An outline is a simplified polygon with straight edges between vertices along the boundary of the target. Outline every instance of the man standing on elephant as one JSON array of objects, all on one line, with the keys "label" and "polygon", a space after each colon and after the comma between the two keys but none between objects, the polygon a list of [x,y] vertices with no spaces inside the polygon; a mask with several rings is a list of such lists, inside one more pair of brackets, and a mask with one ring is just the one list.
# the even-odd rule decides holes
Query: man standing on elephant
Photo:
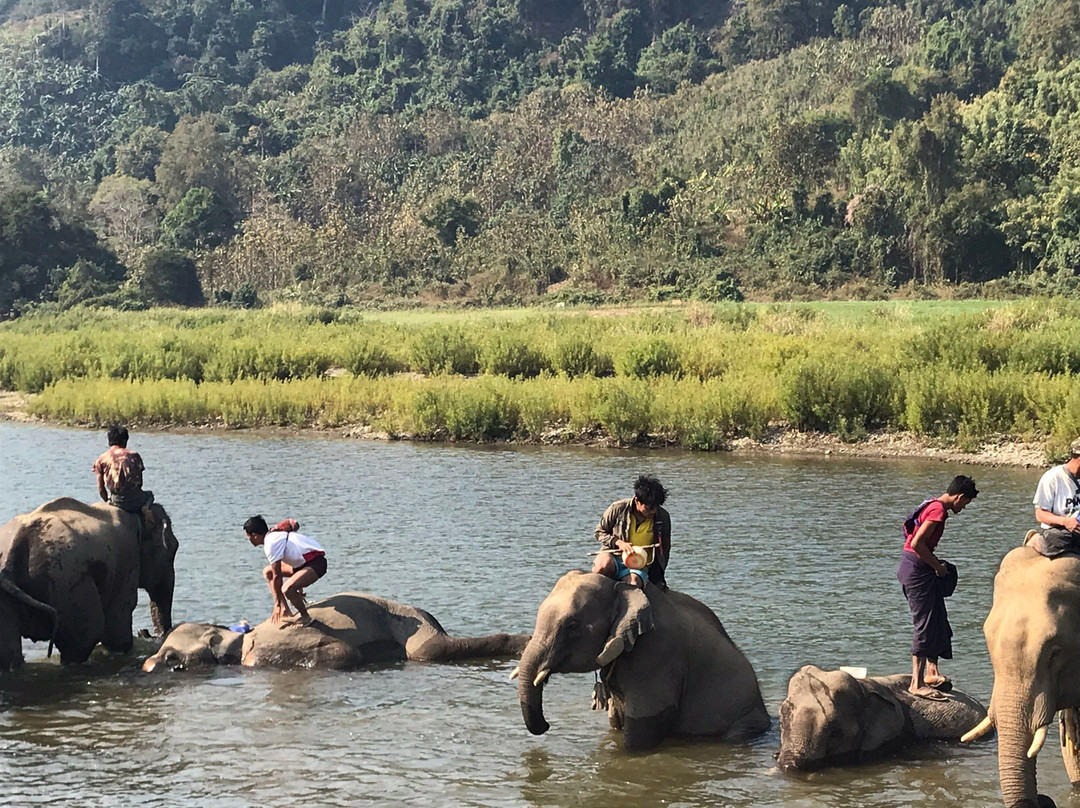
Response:
[{"label": "man standing on elephant", "polygon": [[125,511],[142,516],[147,527],[153,523],[150,507],[154,500],[152,492],[143,490],[143,473],[145,466],[139,454],[127,448],[129,433],[127,427],[114,425],[108,428],[107,437],[110,448],[95,460],[92,469],[96,476],[99,495],[102,500]]},{"label": "man standing on elephant", "polygon": [[956,567],[939,559],[934,552],[940,542],[949,513],[959,513],[979,494],[972,477],[960,475],[952,479],[945,495],[925,501],[909,515],[903,524],[905,542],[897,574],[908,602],[914,626],[912,649],[912,674],[909,690],[914,695],[934,699],[945,698],[937,689],[948,682],[937,667],[939,658],[952,659],[951,630],[945,605],[945,597],[951,595],[957,583]]},{"label": "man standing on elephant", "polygon": [[327,570],[326,552],[314,539],[294,531],[280,530],[270,531],[263,517],[257,515],[246,520],[243,526],[247,538],[253,546],[262,546],[269,562],[262,572],[273,596],[274,606],[271,618],[272,622],[279,623],[284,619],[293,617],[288,604],[294,605],[301,618],[295,624],[302,626],[310,625],[312,620],[307,610],[304,597],[304,588],[324,576]]},{"label": "man standing on elephant", "polygon": [[1043,474],[1038,484],[1033,503],[1035,507],[1035,516],[1042,526],[1041,537],[1033,541],[1033,546],[1044,555],[1052,558],[1068,552],[1080,554],[1080,522],[1077,517],[1080,512],[1080,437],[1070,445],[1070,458],[1066,463],[1055,466]]},{"label": "man standing on elephant", "polygon": [[666,491],[657,478],[643,475],[636,479],[633,498],[617,501],[607,508],[595,531],[595,537],[606,549],[598,554],[591,570],[643,588],[648,580],[666,590],[665,572],[670,552],[671,528],[670,516],[662,506],[666,500]]}]

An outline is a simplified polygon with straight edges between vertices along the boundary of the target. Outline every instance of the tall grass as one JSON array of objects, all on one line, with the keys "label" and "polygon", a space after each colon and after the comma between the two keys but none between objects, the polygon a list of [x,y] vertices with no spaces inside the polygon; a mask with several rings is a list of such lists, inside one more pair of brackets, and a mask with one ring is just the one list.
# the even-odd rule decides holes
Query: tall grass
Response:
[{"label": "tall grass", "polygon": [[875,429],[902,429],[964,447],[1001,434],[1067,444],[1080,430],[1080,394],[1073,392],[1080,366],[1080,302],[1050,300],[949,308],[939,303],[845,305],[836,313],[826,305],[755,306],[751,304],[602,312],[507,312],[371,315],[345,310],[285,308],[259,312],[161,310],[139,313],[85,311],[56,317],[29,317],[0,325],[0,388],[42,394],[32,401],[33,413],[61,421],[92,424],[121,420],[141,423],[312,426],[360,425],[417,438],[463,440],[560,440],[577,433],[604,434],[627,444],[644,438],[700,449],[716,449],[741,436],[761,436],[775,422],[859,440]]}]

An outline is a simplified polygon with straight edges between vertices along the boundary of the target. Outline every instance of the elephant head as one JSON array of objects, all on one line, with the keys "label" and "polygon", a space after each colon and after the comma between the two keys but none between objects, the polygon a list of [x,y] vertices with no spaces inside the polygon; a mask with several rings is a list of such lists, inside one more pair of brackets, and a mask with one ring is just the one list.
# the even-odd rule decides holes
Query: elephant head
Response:
[{"label": "elephant head", "polygon": [[648,601],[642,589],[600,575],[573,571],[563,576],[539,607],[535,630],[523,653],[517,673],[519,677],[519,698],[526,727],[534,734],[543,734],[550,728],[543,714],[542,693],[544,682],[552,673],[571,672],[588,672],[604,667],[632,648],[639,636],[653,626]]},{"label": "elephant head", "polygon": [[789,679],[787,697],[780,707],[781,747],[777,759],[780,768],[786,770],[812,770],[831,765],[854,763],[918,739],[958,739],[964,731],[985,715],[983,707],[965,694],[955,691],[937,701],[916,697],[907,692],[911,676],[905,674],[859,680],[843,671],[826,671],[808,664]]},{"label": "elephant head", "polygon": [[[999,777],[1003,799],[1008,808],[1048,808],[1054,801],[1037,792],[1035,759],[1045,740],[1049,725],[1058,711],[1080,707],[1080,679],[1075,675],[1080,666],[1080,650],[1074,640],[1080,633],[1080,558],[1068,555],[1050,560],[1028,547],[1018,547],[1005,556],[995,577],[993,605],[983,627],[994,672],[994,685],[988,717],[964,736],[967,741],[995,727],[998,733]],[[1074,725],[1067,721],[1062,736],[1062,749],[1070,779],[1080,782],[1080,767]]]},{"label": "elephant head", "polygon": [[156,636],[163,637],[172,627],[171,618],[174,584],[174,560],[179,544],[173,532],[171,522],[165,510],[156,503],[152,507],[153,519],[150,538],[140,541],[140,557],[139,586],[147,592],[150,600],[151,618]]},{"label": "elephant head", "polygon": [[164,667],[176,671],[241,663],[244,635],[221,626],[199,623],[182,623],[168,633],[157,653],[145,660],[141,669],[149,673]]}]

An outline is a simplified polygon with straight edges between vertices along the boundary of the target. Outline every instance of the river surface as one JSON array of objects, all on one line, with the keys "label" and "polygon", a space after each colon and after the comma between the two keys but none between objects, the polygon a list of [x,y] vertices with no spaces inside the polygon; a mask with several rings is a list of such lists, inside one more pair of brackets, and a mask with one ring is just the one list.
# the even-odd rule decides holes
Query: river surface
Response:
[{"label": "river surface", "polygon": [[[941,494],[954,473],[972,473],[983,493],[948,525],[939,554],[959,565],[961,584],[949,603],[956,659],[942,664],[959,688],[988,703],[993,678],[981,631],[997,563],[1030,525],[1037,470],[974,468],[924,461],[820,459],[559,448],[467,447],[237,434],[139,434],[130,443],[147,461],[146,484],[169,510],[180,543],[173,621],[256,622],[269,615],[270,597],[260,575],[264,557],[245,540],[239,525],[251,514],[295,518],[329,549],[330,573],[308,591],[312,599],[339,591],[362,590],[427,609],[454,635],[531,631],[537,606],[563,571],[588,566],[594,525],[609,502],[629,495],[637,473],[655,473],[669,488],[674,540],[668,582],[710,605],[754,665],[774,726],[750,746],[669,742],[651,756],[627,756],[604,714],[589,711],[592,675],[556,675],[544,690],[549,733],[535,738],[523,727],[510,660],[446,665],[402,663],[347,673],[221,669],[203,673],[144,675],[138,658],[97,653],[90,664],[66,671],[45,657],[45,644],[25,643],[27,666],[0,682],[0,805],[165,806],[232,808],[302,804],[313,806],[797,806],[806,808],[932,806],[984,807],[999,804],[994,740],[968,746],[936,744],[880,763],[790,778],[773,768],[780,735],[776,717],[790,675],[802,664],[867,666],[873,675],[909,671],[910,617],[895,576],[901,519],[926,496]],[[95,500],[91,462],[106,446],[104,433],[0,423],[0,522],[60,494]],[[1042,755],[1040,787],[1062,806],[1079,806],[1051,740]],[[151,625],[143,594],[135,628]]]}]

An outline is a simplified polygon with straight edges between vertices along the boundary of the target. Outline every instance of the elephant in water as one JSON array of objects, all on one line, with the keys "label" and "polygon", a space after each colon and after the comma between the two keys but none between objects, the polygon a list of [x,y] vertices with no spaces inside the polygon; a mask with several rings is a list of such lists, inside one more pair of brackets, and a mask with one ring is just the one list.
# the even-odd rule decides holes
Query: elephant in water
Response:
[{"label": "elephant in water", "polygon": [[600,671],[610,695],[608,707],[612,727],[623,730],[627,750],[650,749],[668,736],[709,736],[728,741],[744,740],[764,732],[770,724],[754,670],[710,609],[687,595],[650,585],[647,592],[601,575],[572,571],[563,576],[539,607],[535,631],[514,674],[520,675],[519,698],[526,727],[535,735],[549,730],[542,708],[542,687],[550,673]]},{"label": "elephant in water", "polygon": [[998,737],[999,777],[1004,803],[1011,808],[1053,808],[1053,799],[1037,793],[1036,758],[1056,713],[1062,710],[1061,747],[1066,770],[1074,786],[1080,783],[1080,751],[1076,716],[1080,695],[1080,556],[1066,555],[1051,559],[1024,545],[1009,552],[1002,561],[995,578],[993,604],[983,628],[994,672],[994,684],[988,717],[964,737],[974,738],[996,726]]},{"label": "elephant in water", "polygon": [[922,740],[957,740],[987,714],[985,708],[970,696],[954,690],[935,700],[917,697],[908,692],[910,674],[857,679],[843,671],[826,671],[807,664],[789,679],[787,697],[780,707],[781,746],[776,760],[783,770],[812,770],[834,765],[855,764]]},{"label": "elephant in water", "polygon": [[21,638],[55,643],[64,664],[84,662],[99,642],[111,651],[128,652],[133,646],[132,619],[140,587],[150,596],[152,621],[159,636],[170,630],[174,580],[174,559],[178,544],[165,510],[158,504],[153,505],[154,523],[151,536],[142,539],[140,517],[103,503],[88,505],[66,497],[46,503],[30,513],[16,516],[0,528],[0,672],[22,665]]},{"label": "elephant in water", "polygon": [[463,659],[519,655],[529,640],[529,635],[498,634],[458,639],[448,635],[435,618],[426,611],[367,594],[340,593],[308,606],[313,623],[306,627],[274,624],[268,619],[245,634],[204,623],[184,623],[177,626],[164,640],[158,652],[144,662],[143,671],[151,672],[161,667],[181,670],[225,664],[240,664],[251,667],[308,668],[347,670],[378,662],[405,660],[438,662]]}]

